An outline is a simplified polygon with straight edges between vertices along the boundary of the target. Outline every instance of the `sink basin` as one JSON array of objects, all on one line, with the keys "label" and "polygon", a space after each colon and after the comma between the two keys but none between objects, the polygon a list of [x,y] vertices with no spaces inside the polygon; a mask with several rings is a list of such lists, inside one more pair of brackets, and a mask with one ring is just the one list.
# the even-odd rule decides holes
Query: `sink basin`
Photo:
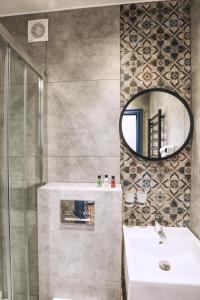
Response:
[{"label": "sink basin", "polygon": [[[140,227],[136,226],[132,227],[124,226],[125,255],[124,259],[127,299],[130,300],[200,300],[200,241],[193,235],[189,229],[186,228],[162,227],[167,237],[166,241],[162,244],[158,243],[160,242],[159,235],[155,232],[154,227]],[[167,270],[161,268],[162,262],[169,264]]]}]

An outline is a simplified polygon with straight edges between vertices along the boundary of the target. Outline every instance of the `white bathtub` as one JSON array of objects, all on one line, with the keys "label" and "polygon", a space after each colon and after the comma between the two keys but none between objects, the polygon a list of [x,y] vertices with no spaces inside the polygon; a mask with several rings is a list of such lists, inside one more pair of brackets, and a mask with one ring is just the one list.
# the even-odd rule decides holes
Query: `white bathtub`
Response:
[{"label": "white bathtub", "polygon": [[[127,300],[200,300],[200,241],[193,235],[189,229],[185,228],[162,227],[167,237],[166,241],[162,244],[159,243],[159,238],[153,227],[140,227],[136,226],[132,227],[124,226],[124,255],[125,273]],[[159,262],[163,260],[169,262],[171,269],[168,271],[162,270],[159,266]]]}]

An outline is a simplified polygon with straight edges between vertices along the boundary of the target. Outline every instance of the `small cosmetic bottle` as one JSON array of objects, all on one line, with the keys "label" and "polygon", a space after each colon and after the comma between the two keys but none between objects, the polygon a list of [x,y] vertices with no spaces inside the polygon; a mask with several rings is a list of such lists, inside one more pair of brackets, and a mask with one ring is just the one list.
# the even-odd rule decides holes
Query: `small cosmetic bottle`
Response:
[{"label": "small cosmetic bottle", "polygon": [[111,188],[115,188],[116,187],[116,183],[115,176],[112,176],[111,179]]},{"label": "small cosmetic bottle", "polygon": [[102,187],[102,184],[101,175],[98,175],[97,180],[97,187],[100,187],[98,188]]},{"label": "small cosmetic bottle", "polygon": [[108,188],[109,186],[109,184],[108,175],[105,175],[104,180],[104,188]]}]

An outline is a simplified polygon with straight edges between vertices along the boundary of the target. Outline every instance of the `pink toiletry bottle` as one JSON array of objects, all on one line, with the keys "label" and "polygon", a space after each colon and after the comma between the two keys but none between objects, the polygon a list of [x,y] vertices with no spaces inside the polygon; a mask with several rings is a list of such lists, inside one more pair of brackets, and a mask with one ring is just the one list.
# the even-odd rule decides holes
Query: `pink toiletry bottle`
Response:
[{"label": "pink toiletry bottle", "polygon": [[115,188],[116,187],[116,183],[115,176],[112,176],[111,179],[111,188]]}]

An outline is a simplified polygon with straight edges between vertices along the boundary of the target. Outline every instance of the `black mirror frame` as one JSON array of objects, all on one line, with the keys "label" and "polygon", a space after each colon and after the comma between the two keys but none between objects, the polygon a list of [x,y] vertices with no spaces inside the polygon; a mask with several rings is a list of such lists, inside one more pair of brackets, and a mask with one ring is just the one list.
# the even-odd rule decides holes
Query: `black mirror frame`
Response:
[{"label": "black mirror frame", "polygon": [[[167,160],[175,156],[181,152],[186,146],[192,138],[194,129],[194,121],[193,114],[191,110],[191,109],[187,103],[177,92],[173,91],[163,88],[154,88],[150,89],[144,90],[131,97],[130,99],[126,104],[121,112],[119,122],[119,126],[120,136],[123,142],[129,150],[130,152],[139,157],[145,160],[154,161],[160,161]],[[122,130],[122,120],[124,112],[130,103],[138,97],[142,95],[147,93],[154,92],[154,91],[163,92],[170,94],[179,99],[185,107],[189,115],[190,121],[190,128],[188,136],[184,144],[175,152],[174,153],[162,158],[152,158],[141,155],[134,151],[127,143],[124,137]]]}]

